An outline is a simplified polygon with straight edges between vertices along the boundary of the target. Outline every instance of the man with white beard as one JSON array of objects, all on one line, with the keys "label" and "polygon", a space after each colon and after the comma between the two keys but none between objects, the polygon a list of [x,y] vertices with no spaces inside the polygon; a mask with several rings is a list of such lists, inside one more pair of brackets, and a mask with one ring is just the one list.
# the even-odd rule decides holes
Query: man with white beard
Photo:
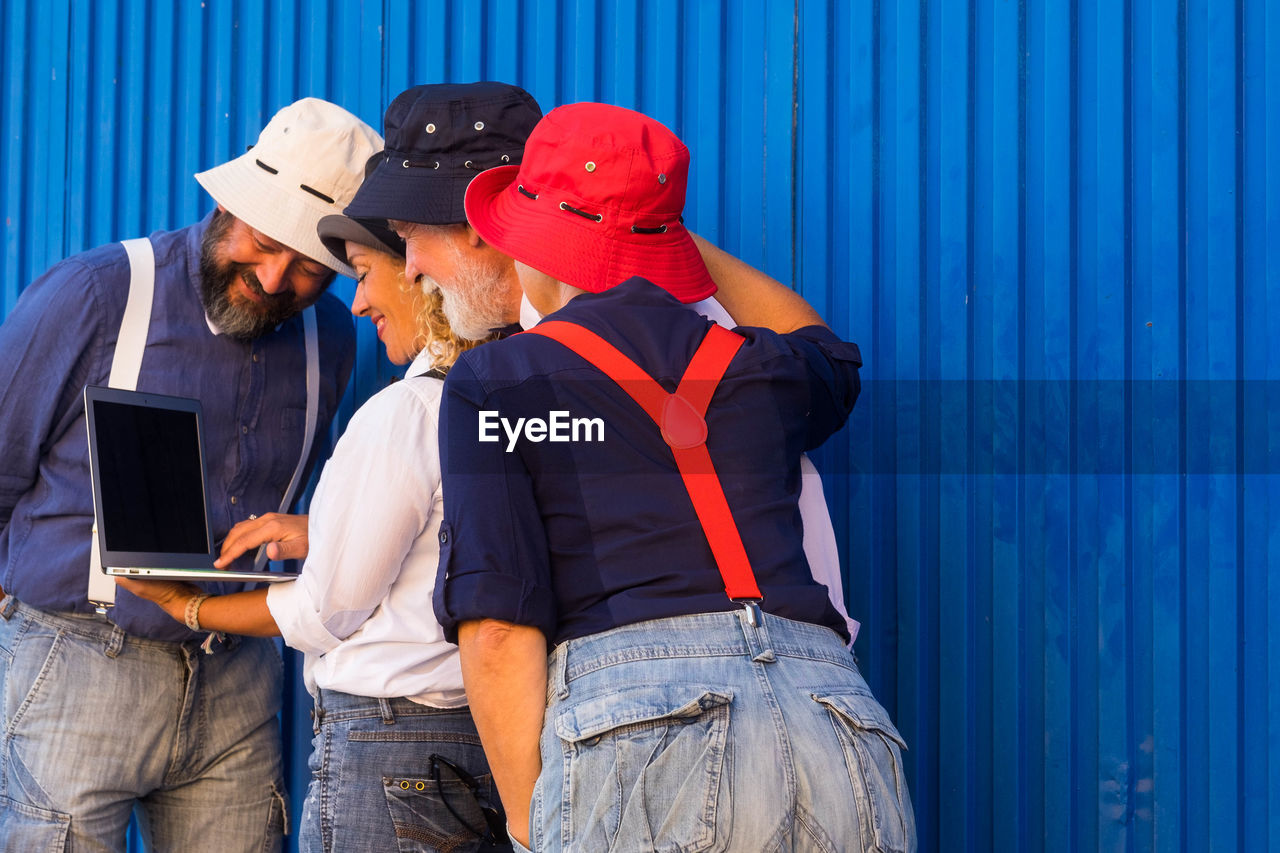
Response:
[{"label": "man with white beard", "polygon": [[[512,259],[486,243],[466,220],[463,197],[473,176],[489,168],[520,163],[526,139],[543,114],[535,100],[518,86],[494,82],[464,84],[433,84],[414,86],[397,96],[386,111],[384,125],[385,149],[382,161],[371,171],[344,213],[354,218],[383,219],[407,241],[406,278],[440,290],[449,324],[461,336],[475,341],[497,333],[513,333],[536,324],[540,318],[523,297]],[[714,295],[689,306],[725,326],[748,325],[789,333],[808,322],[807,305],[789,288],[694,235],[718,291]],[[860,625],[847,616],[835,538],[819,474],[806,456],[802,460],[803,485],[800,500],[806,557],[815,578],[828,587],[833,605],[845,620],[853,639]]]}]

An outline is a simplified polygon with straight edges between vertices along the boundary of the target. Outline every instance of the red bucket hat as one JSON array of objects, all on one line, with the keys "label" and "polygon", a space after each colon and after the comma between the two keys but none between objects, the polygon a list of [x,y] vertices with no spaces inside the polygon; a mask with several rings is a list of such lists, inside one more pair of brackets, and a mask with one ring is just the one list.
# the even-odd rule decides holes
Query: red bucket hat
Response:
[{"label": "red bucket hat", "polygon": [[688,148],[662,124],[635,111],[605,104],[577,103],[552,109],[534,128],[527,141],[521,164],[490,169],[474,177],[465,196],[466,218],[484,240],[510,256],[565,283],[590,292],[601,292],[639,274],[688,304],[711,296],[717,290],[687,229],[682,223],[689,163]]}]

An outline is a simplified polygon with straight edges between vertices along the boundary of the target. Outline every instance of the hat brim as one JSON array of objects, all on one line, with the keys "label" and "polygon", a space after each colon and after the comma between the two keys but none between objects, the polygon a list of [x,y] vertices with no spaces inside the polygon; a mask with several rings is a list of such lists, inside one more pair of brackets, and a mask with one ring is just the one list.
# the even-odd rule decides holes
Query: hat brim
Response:
[{"label": "hat brim", "polygon": [[373,248],[403,260],[405,256],[404,244],[391,229],[374,225],[339,214],[324,216],[318,223],[317,229],[320,239],[327,249],[336,256],[348,261],[346,245],[348,241]]},{"label": "hat brim", "polygon": [[341,256],[336,255],[324,245],[317,233],[318,222],[324,217],[338,212],[337,205],[329,204],[317,197],[313,203],[309,198],[280,191],[280,187],[266,179],[265,174],[253,160],[250,152],[206,171],[195,174],[195,178],[217,203],[238,219],[271,238],[345,276],[354,277],[353,271]]},{"label": "hat brim", "polygon": [[416,165],[404,166],[404,159],[392,155],[376,166],[360,186],[351,202],[343,211],[345,215],[356,218],[392,220],[434,225],[465,223],[463,202],[467,186],[474,175],[441,174],[429,167]]},{"label": "hat brim", "polygon": [[514,184],[520,167],[512,164],[484,171],[472,179],[465,198],[467,219],[485,241],[517,260],[574,287],[591,292],[604,291],[638,275],[666,290],[683,303],[694,303],[714,294],[717,289],[689,232],[680,223],[671,223],[664,234],[622,234],[603,224],[563,209],[546,199],[532,199],[520,193]]}]

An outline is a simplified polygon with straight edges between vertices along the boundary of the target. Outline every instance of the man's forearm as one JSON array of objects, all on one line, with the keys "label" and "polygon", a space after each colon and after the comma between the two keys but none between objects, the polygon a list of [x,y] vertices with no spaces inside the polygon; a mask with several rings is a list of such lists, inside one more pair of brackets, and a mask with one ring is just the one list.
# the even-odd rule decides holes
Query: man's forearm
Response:
[{"label": "man's forearm", "polygon": [[539,629],[493,620],[463,622],[459,627],[458,641],[463,678],[471,711],[507,816],[512,835],[523,844],[528,844],[529,808],[534,786],[541,769],[539,743],[546,701],[547,667],[546,639]]},{"label": "man's forearm", "polygon": [[783,334],[811,325],[826,325],[822,318],[800,295],[783,284],[715,246],[694,233],[693,238],[718,289],[715,297],[738,325],[764,327]]}]

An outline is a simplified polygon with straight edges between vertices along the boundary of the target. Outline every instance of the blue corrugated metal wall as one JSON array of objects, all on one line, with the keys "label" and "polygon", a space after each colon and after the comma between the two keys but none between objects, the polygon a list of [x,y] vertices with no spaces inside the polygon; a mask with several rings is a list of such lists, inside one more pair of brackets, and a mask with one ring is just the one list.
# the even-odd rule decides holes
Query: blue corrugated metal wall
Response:
[{"label": "blue corrugated metal wall", "polygon": [[[303,94],[334,99],[376,125],[387,102],[410,83],[487,78],[521,83],[544,105],[598,99],[649,111],[684,136],[694,154],[689,219],[694,228],[801,290],[840,332],[863,344],[868,387],[849,428],[819,454],[844,552],[850,609],[867,625],[857,647],[870,681],[910,740],[909,768],[924,850],[1262,850],[1280,847],[1280,588],[1280,548],[1280,10],[1268,0],[918,0],[616,0],[437,2],[334,0],[0,0],[0,215],[5,223],[0,302],[7,314],[26,282],[57,258],[105,241],[190,222],[209,206],[190,174],[241,151],[275,109]],[[295,805],[306,783],[307,697],[294,685],[286,724]],[[391,376],[366,327],[346,414]]]}]

